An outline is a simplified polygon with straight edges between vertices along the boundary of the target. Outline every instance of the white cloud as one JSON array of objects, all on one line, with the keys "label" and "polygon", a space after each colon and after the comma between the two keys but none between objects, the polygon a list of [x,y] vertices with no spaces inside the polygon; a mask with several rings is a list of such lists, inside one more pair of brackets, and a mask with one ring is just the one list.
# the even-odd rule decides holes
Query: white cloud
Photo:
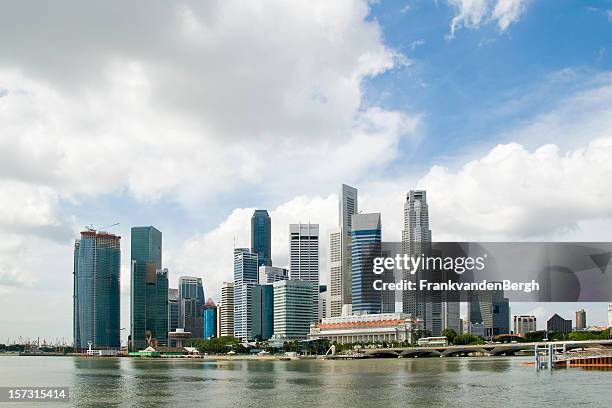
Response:
[{"label": "white cloud", "polygon": [[497,22],[500,31],[504,31],[513,23],[518,21],[527,8],[527,0],[498,0],[492,12],[491,18]]},{"label": "white cloud", "polygon": [[578,227],[578,222],[612,217],[612,191],[606,187],[612,176],[612,136],[594,140],[583,147],[563,153],[555,144],[544,145],[531,152],[518,143],[498,145],[482,158],[468,162],[455,171],[436,165],[419,182],[419,186],[427,188],[436,239],[524,239],[550,236],[565,231],[570,232]]},{"label": "white cloud", "polygon": [[[184,246],[175,252],[165,254],[165,264],[170,269],[171,285],[176,285],[179,276],[184,275],[202,276],[207,294],[218,299],[223,281],[233,281],[233,247],[250,247],[250,221],[254,208],[237,208],[225,220],[212,230],[189,239]],[[305,223],[309,222],[319,224],[320,232],[320,261],[321,283],[325,282],[327,274],[326,262],[329,233],[338,224],[337,205],[337,196],[331,195],[327,197],[315,197],[299,196],[268,211],[272,220],[272,259],[275,266],[288,267],[288,244],[289,224],[301,222]]]},{"label": "white cloud", "polygon": [[451,22],[450,38],[454,37],[456,30],[462,27],[477,29],[483,24],[489,23],[493,23],[497,24],[499,31],[503,32],[512,24],[518,21],[527,9],[528,0],[447,0],[449,4],[454,8],[456,13]]},{"label": "white cloud", "polygon": [[[357,0],[331,2],[225,2],[144,7],[137,10],[140,17],[128,25],[116,14],[103,11],[93,17],[88,6],[71,6],[72,24],[82,28],[77,41],[68,41],[49,59],[39,61],[38,44],[31,43],[35,34],[43,38],[68,36],[66,16],[53,11],[34,27],[35,33],[20,31],[20,24],[0,25],[0,39],[23,37],[23,45],[0,58],[0,123],[3,129],[0,139],[0,165],[6,177],[51,188],[64,200],[125,190],[144,201],[167,197],[190,209],[199,209],[205,201],[238,187],[251,188],[273,175],[277,189],[293,185],[297,178],[309,192],[327,181],[331,173],[339,180],[382,169],[396,157],[400,140],[414,130],[417,119],[400,112],[362,105],[362,81],[410,61],[383,44],[378,23],[366,20],[369,5]],[[323,153],[333,155],[334,159],[312,165]],[[29,15],[15,12],[14,17],[26,25]],[[107,27],[118,25],[115,34],[108,35]],[[152,44],[135,41],[149,35]],[[81,64],[74,61],[75,54],[82,58]],[[124,13],[137,12],[128,7]]]},{"label": "white cloud", "polygon": [[[369,3],[359,0],[304,2],[223,1],[170,3],[134,2],[122,5],[120,14],[112,7],[59,2],[37,18],[26,1],[5,6],[0,19],[0,103],[0,194],[11,199],[0,204],[0,265],[0,286],[7,288],[18,286],[36,292],[57,272],[64,279],[71,278],[71,244],[78,222],[64,212],[67,204],[80,205],[102,197],[128,195],[143,203],[164,199],[195,215],[215,199],[240,192],[241,196],[270,195],[275,202],[286,202],[275,210],[278,224],[317,218],[330,206],[326,198],[312,198],[333,191],[341,181],[379,174],[400,154],[400,146],[414,131],[419,117],[364,104],[363,83],[366,79],[411,62],[384,44],[378,22],[368,18]],[[209,251],[214,247],[231,258],[231,241],[245,215],[237,209],[226,223],[186,245],[183,259],[171,251],[167,258],[171,273],[204,276],[230,273],[223,257],[216,262]],[[124,297],[129,292],[128,252],[123,254],[122,289]],[[278,236],[273,245],[281,263],[285,250]],[[64,282],[65,307],[70,308],[69,283]],[[310,204],[291,197],[307,193]],[[22,262],[26,256],[37,262]]]}]

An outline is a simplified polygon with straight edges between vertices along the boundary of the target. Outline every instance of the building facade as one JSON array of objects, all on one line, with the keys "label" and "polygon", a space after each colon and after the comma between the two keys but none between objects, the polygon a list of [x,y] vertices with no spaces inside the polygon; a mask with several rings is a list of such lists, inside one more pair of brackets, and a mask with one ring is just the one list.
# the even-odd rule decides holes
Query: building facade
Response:
[{"label": "building facade", "polygon": [[348,304],[352,304],[352,268],[351,263],[352,257],[351,248],[352,216],[358,213],[358,190],[355,188],[342,183],[339,206],[340,242],[341,248],[340,252],[342,297],[341,301],[342,305]]},{"label": "building facade", "polygon": [[377,314],[381,313],[382,300],[380,291],[374,290],[373,282],[379,277],[373,273],[373,259],[381,256],[381,240],[382,236],[381,217],[379,213],[373,213],[371,214],[356,214],[352,216],[352,231],[351,246],[352,258],[351,262],[352,272],[352,312],[355,314]]},{"label": "building facade", "polygon": [[306,339],[309,332],[313,314],[312,290],[312,285],[309,281],[287,280],[282,281],[278,281],[273,284],[274,306],[274,332],[273,337],[278,340],[299,340]]},{"label": "building facade", "polygon": [[220,301],[217,305],[216,312],[216,318],[217,316],[216,323],[216,330],[217,336],[221,336],[222,330],[221,332],[222,324],[222,305]]},{"label": "building facade", "polygon": [[[404,207],[404,228],[402,232],[402,252],[412,257],[430,254],[431,249],[432,234],[429,225],[429,215],[425,190],[410,190],[407,195]],[[425,317],[425,306],[424,301],[418,291],[403,291],[402,298],[402,311],[413,316]],[[406,270],[403,274],[403,280],[418,282],[422,277],[422,270],[417,270],[414,274]]]},{"label": "building facade", "polygon": [[318,320],[319,288],[319,225],[310,223],[304,224],[290,224],[289,249],[289,279],[309,282],[311,287],[312,311],[311,321]]},{"label": "building facade", "polygon": [[504,297],[503,291],[475,291],[468,294],[468,320],[470,324],[483,323],[485,330],[485,336],[489,337],[501,334],[510,334],[510,312],[509,299]]},{"label": "building facade", "polygon": [[77,351],[87,349],[89,341],[94,349],[119,348],[121,344],[120,337],[120,236],[90,229],[81,232],[80,239],[75,241],[74,251],[73,310],[73,330],[74,346]]},{"label": "building facade", "polygon": [[201,278],[189,276],[180,276],[178,284],[180,304],[180,326],[186,332],[190,332],[195,337],[203,337],[204,322],[203,317],[203,310],[205,301],[204,294],[204,290]]},{"label": "building facade", "polygon": [[269,339],[273,336],[274,322],[274,301],[273,288],[272,284],[265,284],[261,285],[255,285],[252,289],[251,301],[252,319],[252,339],[256,341],[264,341]]},{"label": "building facade", "polygon": [[576,330],[584,330],[587,328],[586,311],[583,309],[576,311]]},{"label": "building facade", "polygon": [[251,219],[251,251],[258,255],[258,264],[259,266],[263,265],[272,266],[271,251],[271,219],[267,211],[268,210],[255,210]]},{"label": "building facade", "polygon": [[222,286],[221,295],[221,308],[220,319],[221,321],[220,336],[234,336],[234,282],[224,282]]},{"label": "building facade", "polygon": [[329,238],[328,263],[328,274],[329,278],[328,291],[329,295],[328,297],[329,305],[328,303],[330,317],[336,317],[341,315],[343,300],[342,273],[342,233],[340,227],[336,230],[331,232]]},{"label": "building facade", "polygon": [[217,307],[212,298],[208,298],[205,304],[203,313],[204,327],[204,339],[209,339],[217,336]]},{"label": "building facade", "polygon": [[319,314],[318,319],[319,321],[323,318],[329,317],[329,291],[327,285],[319,285],[319,304],[318,308]]},{"label": "building facade", "polygon": [[178,289],[170,288],[168,290],[168,332],[176,331],[176,329],[180,327],[180,304],[179,300]]},{"label": "building facade", "polygon": [[547,322],[547,332],[552,333],[572,333],[572,320],[567,320],[563,318],[557,314],[554,314]]},{"label": "building facade", "polygon": [[513,334],[525,334],[537,331],[537,321],[536,316],[530,315],[514,315],[513,318]]},{"label": "building facade", "polygon": [[265,266],[259,266],[258,273],[258,284],[271,284],[277,281],[281,280],[285,280],[289,278],[289,273],[288,269],[277,267],[263,265]]},{"label": "building facade", "polygon": [[609,303],[608,306],[608,328],[612,328],[612,303]]},{"label": "building facade", "polygon": [[154,346],[158,344],[163,346],[167,345],[168,320],[168,303],[167,299],[168,287],[168,270],[162,270],[162,233],[153,226],[131,227],[131,283],[130,334],[131,338],[130,351],[141,350],[149,346]]},{"label": "building facade", "polygon": [[382,314],[352,315],[327,318],[323,319],[321,323],[316,323],[311,325],[309,335],[309,339],[328,339],[331,343],[342,344],[384,342],[405,342],[412,345],[416,340],[416,332],[422,328],[422,322],[403,313],[386,313]]},{"label": "building facade", "polygon": [[251,302],[252,288],[257,284],[258,274],[258,255],[245,248],[235,248],[234,254],[234,336],[242,341],[250,341],[252,334],[251,326],[252,320],[252,311],[250,306]]}]

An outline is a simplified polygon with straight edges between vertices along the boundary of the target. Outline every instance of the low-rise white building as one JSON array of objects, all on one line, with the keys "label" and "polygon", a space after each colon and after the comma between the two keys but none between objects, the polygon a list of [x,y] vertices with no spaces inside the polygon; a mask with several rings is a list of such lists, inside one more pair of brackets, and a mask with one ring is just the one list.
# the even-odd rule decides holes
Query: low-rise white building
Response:
[{"label": "low-rise white building", "polygon": [[395,341],[412,343],[415,338],[415,332],[422,328],[422,321],[417,319],[413,319],[410,315],[402,313],[384,313],[382,314],[346,315],[322,319],[321,323],[313,323],[310,327],[309,339],[327,339],[331,342],[335,342],[339,344],[366,342],[391,342]]}]

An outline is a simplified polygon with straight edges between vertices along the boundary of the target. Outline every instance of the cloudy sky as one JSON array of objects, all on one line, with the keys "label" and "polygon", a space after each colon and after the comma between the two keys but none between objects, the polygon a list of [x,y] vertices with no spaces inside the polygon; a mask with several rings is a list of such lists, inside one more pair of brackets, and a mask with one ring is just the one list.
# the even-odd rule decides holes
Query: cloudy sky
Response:
[{"label": "cloudy sky", "polygon": [[[403,199],[409,189],[426,188],[434,240],[612,240],[612,1],[444,0],[225,1],[50,2],[23,1],[3,2],[0,8],[0,225],[0,343],[17,336],[72,340],[72,244],[84,225],[122,224],[110,230],[123,236],[122,277],[122,327],[129,328],[129,228],[134,225],[156,225],[164,234],[163,264],[170,269],[172,287],[180,275],[202,276],[207,294],[217,301],[222,281],[231,279],[232,246],[249,246],[249,218],[254,208],[269,208],[273,221],[273,263],[286,265],[289,222],[318,222],[324,235],[337,224],[337,193],[342,182],[359,187],[361,210],[382,212],[384,240],[400,240]],[[577,305],[515,305],[512,312],[537,314],[541,322],[557,310],[570,319]],[[604,324],[605,304],[586,305],[590,324]],[[326,280],[327,239],[322,239],[322,280]]]}]

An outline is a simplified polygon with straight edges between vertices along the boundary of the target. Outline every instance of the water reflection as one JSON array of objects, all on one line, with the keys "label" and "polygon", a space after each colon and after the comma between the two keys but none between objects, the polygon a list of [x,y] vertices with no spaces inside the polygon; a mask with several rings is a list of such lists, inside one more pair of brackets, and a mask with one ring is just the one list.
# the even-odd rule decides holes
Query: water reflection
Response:
[{"label": "water reflection", "polygon": [[605,403],[609,396],[610,372],[570,369],[538,373],[531,367],[523,365],[525,359],[510,357],[383,359],[339,361],[219,361],[116,358],[58,358],[54,360],[38,360],[34,357],[0,358],[0,379],[7,383],[36,385],[36,378],[56,378],[58,385],[70,385],[73,406],[97,406],[230,407],[267,407],[312,406],[354,407],[367,406],[403,407],[462,406],[477,405],[526,406],[535,403],[553,405],[595,405]]},{"label": "water reflection", "polygon": [[70,391],[72,401],[78,401],[82,406],[102,404],[108,406],[119,406],[119,402],[126,391],[124,380],[124,373],[121,366],[121,360],[117,358],[99,358],[92,357],[88,358],[76,358],[73,360],[75,369],[73,373],[74,377]]}]

